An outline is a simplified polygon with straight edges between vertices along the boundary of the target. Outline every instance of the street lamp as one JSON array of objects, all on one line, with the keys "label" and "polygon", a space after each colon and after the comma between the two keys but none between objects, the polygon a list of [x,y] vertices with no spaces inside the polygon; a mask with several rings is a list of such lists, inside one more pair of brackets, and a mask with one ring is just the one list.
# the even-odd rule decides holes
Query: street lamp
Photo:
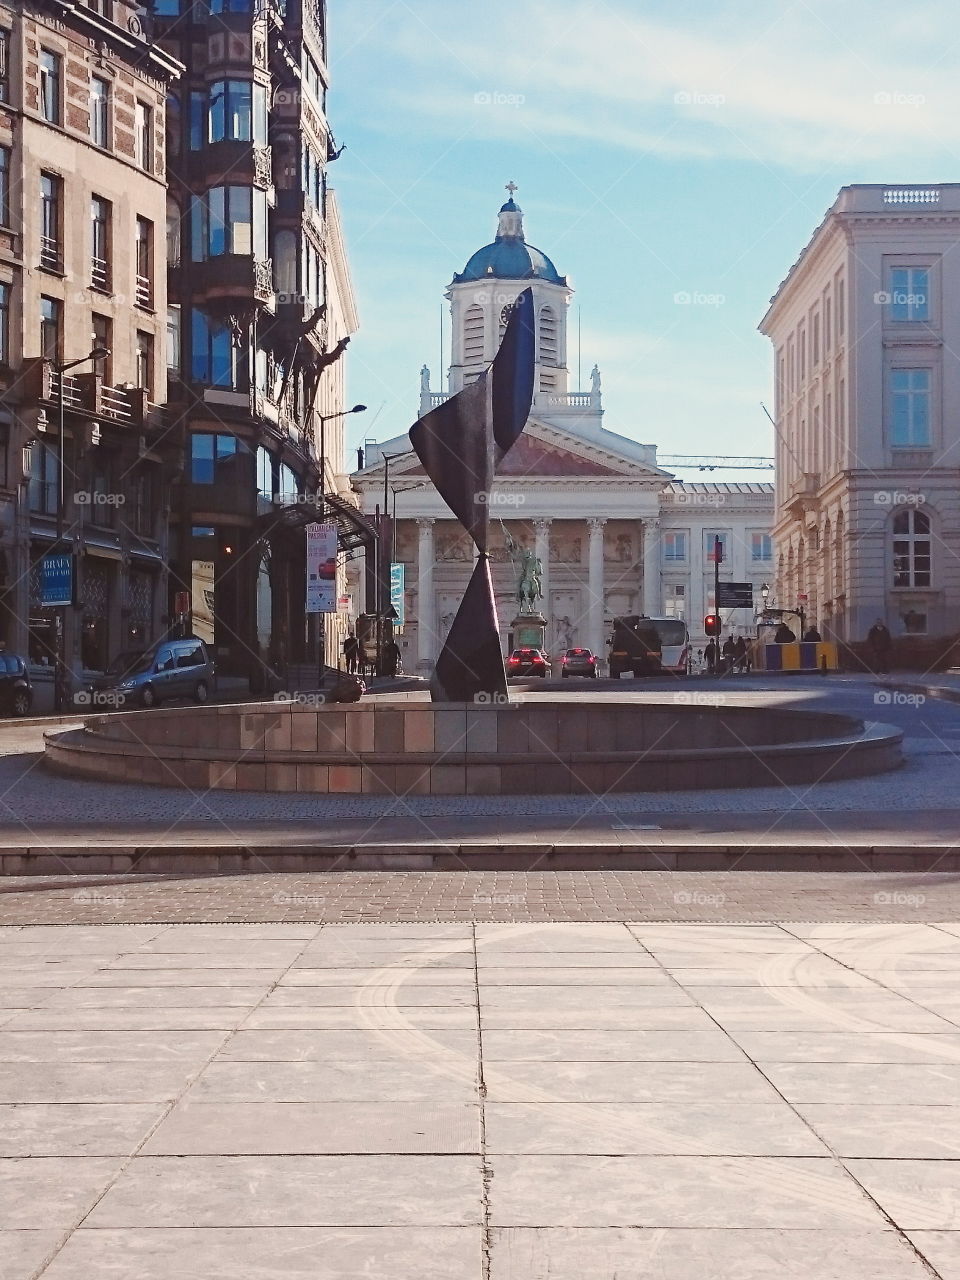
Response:
[{"label": "street lamp", "polygon": [[767,583],[763,583],[760,589],[760,593],[763,604],[763,608],[766,609],[770,591],[769,585]]},{"label": "street lamp", "polygon": [[363,404],[356,404],[351,409],[328,415],[319,415],[320,438],[319,442],[320,448],[320,488],[321,508],[325,483],[326,440],[325,433],[326,422],[332,421],[361,412],[366,411],[367,406]]},{"label": "street lamp", "polygon": [[[67,371],[86,363],[107,359],[111,353],[109,348],[95,345],[86,356],[67,362],[51,361],[51,365],[58,375],[58,474],[56,548],[61,549],[65,542],[66,497],[65,436],[65,399],[64,376]],[[66,660],[65,641],[67,605],[59,605],[57,615],[54,702],[55,711],[61,713],[66,709]],[[74,538],[72,528],[67,553],[70,560],[71,595],[74,589]]]}]

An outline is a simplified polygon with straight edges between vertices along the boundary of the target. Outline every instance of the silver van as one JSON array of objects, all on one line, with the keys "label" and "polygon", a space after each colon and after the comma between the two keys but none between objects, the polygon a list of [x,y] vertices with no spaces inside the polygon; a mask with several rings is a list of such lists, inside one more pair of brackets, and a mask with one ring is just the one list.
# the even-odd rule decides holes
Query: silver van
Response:
[{"label": "silver van", "polygon": [[147,652],[121,652],[113,661],[105,674],[97,678],[78,700],[102,709],[109,706],[124,706],[134,703],[144,707],[154,707],[167,699],[190,698],[201,705],[207,701],[215,686],[215,667],[206,646],[199,639],[182,639],[162,642]]}]

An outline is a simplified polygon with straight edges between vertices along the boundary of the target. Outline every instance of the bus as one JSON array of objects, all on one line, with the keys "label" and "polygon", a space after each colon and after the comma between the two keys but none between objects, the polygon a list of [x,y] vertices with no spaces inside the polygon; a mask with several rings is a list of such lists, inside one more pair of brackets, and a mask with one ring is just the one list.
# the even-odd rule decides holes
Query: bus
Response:
[{"label": "bus", "polygon": [[661,668],[664,672],[679,675],[689,674],[691,662],[691,654],[689,632],[684,620],[676,618],[655,617],[650,620],[656,629],[660,638],[661,652]]},{"label": "bus", "polygon": [[617,680],[626,671],[631,671],[634,677],[659,674],[661,669],[661,647],[658,633],[651,619],[636,615],[613,618],[613,633],[610,641],[609,676]]}]

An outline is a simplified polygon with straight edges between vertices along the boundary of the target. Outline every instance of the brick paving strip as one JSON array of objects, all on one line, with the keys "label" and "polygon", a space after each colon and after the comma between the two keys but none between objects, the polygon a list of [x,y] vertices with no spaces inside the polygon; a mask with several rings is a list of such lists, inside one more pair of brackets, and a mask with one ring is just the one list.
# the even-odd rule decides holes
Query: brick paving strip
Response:
[{"label": "brick paving strip", "polygon": [[[635,874],[250,877],[4,882],[5,919],[57,919],[56,925],[0,925],[0,1269],[4,1280],[218,1280],[342,1280],[610,1280],[659,1274],[675,1280],[956,1280],[960,1269],[960,925],[955,877]],[[233,916],[270,905],[334,919],[372,910],[368,923],[229,923]],[[580,908],[635,913],[634,924],[579,921]],[[139,908],[194,923],[120,924]],[[722,924],[656,922],[643,916],[706,913]],[[515,923],[484,923],[486,909],[517,916]],[[841,912],[872,916],[859,923],[833,923]],[[529,912],[552,913],[552,923],[523,922]],[[95,905],[100,924],[76,923]],[[734,924],[753,913],[770,924]],[[93,905],[81,892],[115,896]]]}]

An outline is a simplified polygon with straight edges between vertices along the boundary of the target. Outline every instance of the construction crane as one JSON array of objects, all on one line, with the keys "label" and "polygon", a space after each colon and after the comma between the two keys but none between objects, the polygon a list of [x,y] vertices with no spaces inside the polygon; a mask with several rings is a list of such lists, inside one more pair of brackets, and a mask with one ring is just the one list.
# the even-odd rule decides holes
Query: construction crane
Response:
[{"label": "construction crane", "polygon": [[668,455],[657,454],[657,465],[669,469],[695,469],[700,471],[733,470],[774,471],[774,458],[764,456],[693,455],[668,454]]}]

